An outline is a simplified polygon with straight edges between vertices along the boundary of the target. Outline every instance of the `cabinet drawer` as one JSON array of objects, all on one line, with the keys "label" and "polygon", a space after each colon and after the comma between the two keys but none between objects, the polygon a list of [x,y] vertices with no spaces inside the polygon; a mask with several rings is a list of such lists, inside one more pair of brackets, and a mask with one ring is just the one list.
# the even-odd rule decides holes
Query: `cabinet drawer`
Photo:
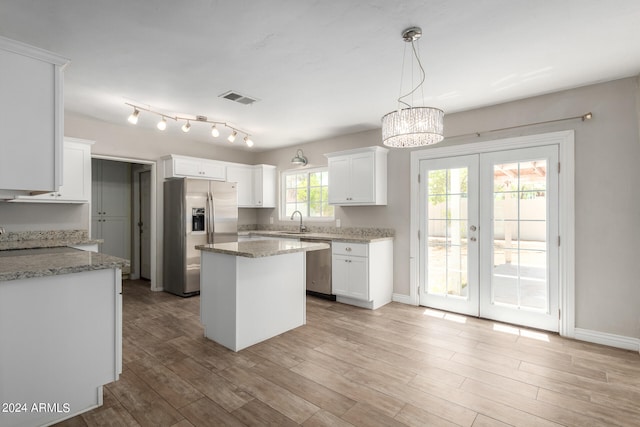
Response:
[{"label": "cabinet drawer", "polygon": [[368,257],[368,244],[358,243],[332,242],[332,253],[335,255],[342,255],[355,256]]}]

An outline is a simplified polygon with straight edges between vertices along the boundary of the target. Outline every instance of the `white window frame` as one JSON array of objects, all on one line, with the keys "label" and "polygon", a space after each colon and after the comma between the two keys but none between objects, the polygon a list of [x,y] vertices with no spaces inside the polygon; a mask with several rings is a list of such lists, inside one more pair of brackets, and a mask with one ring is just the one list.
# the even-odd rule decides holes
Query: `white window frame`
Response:
[{"label": "white window frame", "polygon": [[[280,221],[291,221],[291,218],[286,213],[286,175],[299,174],[303,173],[308,174],[319,172],[329,172],[328,166],[320,167],[306,169],[291,169],[280,172]],[[334,208],[334,215],[330,217],[313,217],[307,216],[308,212],[303,212],[303,220],[306,222],[331,222],[335,220],[335,206]],[[295,221],[299,221],[299,217],[295,217]]]}]

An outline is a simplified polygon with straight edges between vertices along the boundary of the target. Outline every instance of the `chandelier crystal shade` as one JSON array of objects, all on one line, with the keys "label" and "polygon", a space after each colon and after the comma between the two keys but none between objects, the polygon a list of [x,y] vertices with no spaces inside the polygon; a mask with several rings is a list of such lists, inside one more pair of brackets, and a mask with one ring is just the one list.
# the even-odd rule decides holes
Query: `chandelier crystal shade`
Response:
[{"label": "chandelier crystal shade", "polygon": [[443,124],[444,112],[439,109],[428,107],[413,107],[397,110],[389,113],[382,117],[382,136],[384,145],[394,147],[414,147],[435,144],[443,140]]},{"label": "chandelier crystal shade", "polygon": [[426,75],[415,46],[415,41],[421,37],[423,31],[418,27],[411,27],[402,32],[404,42],[410,42],[412,50],[419,68],[421,78],[418,84],[412,90],[398,98],[398,109],[383,116],[381,120],[383,145],[401,148],[424,146],[439,143],[444,139],[444,128],[443,124],[444,114],[442,110],[431,107],[413,107],[402,99],[415,93],[424,83]]}]

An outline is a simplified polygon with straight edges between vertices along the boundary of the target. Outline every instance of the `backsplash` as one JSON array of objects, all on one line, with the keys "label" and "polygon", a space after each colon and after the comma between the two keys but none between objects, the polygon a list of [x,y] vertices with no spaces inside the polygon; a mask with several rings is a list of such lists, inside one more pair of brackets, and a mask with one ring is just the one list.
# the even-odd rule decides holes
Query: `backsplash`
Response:
[{"label": "backsplash", "polygon": [[9,232],[0,235],[0,242],[28,241],[35,240],[85,240],[89,238],[88,231],[86,230],[42,230],[40,231],[31,231]]},{"label": "backsplash", "polygon": [[[317,226],[305,224],[308,232],[313,233],[333,234],[368,237],[395,237],[395,230],[386,228],[370,228],[348,227],[337,227]],[[250,231],[254,230],[265,231],[297,231],[299,227],[291,225],[274,225],[252,224],[238,225],[238,231]]]}]

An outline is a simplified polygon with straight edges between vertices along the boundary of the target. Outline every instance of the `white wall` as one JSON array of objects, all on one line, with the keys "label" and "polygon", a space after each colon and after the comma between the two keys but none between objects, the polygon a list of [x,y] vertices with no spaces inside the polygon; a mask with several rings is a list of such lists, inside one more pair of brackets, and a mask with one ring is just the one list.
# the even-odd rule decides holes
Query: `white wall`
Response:
[{"label": "white wall", "polygon": [[[578,120],[491,133],[481,136],[449,138],[439,146],[458,144],[571,129],[575,130],[576,152],[576,327],[640,339],[640,288],[637,284],[640,276],[640,265],[637,261],[636,248],[640,239],[640,199],[637,188],[640,177],[639,111],[635,100],[639,99],[637,77],[620,80],[468,111],[445,115],[446,136],[452,136],[593,113],[595,119],[585,122]],[[340,218],[343,226],[383,227],[396,229],[394,249],[394,292],[409,295],[410,149],[393,149],[388,156],[388,207],[336,207],[336,218]],[[301,147],[312,165],[327,165],[323,153],[373,145],[381,145],[380,129],[258,154],[258,162],[277,164],[279,172],[291,168],[289,161]],[[271,210],[258,212],[258,222],[268,224],[270,214],[277,220],[278,213]]]}]

